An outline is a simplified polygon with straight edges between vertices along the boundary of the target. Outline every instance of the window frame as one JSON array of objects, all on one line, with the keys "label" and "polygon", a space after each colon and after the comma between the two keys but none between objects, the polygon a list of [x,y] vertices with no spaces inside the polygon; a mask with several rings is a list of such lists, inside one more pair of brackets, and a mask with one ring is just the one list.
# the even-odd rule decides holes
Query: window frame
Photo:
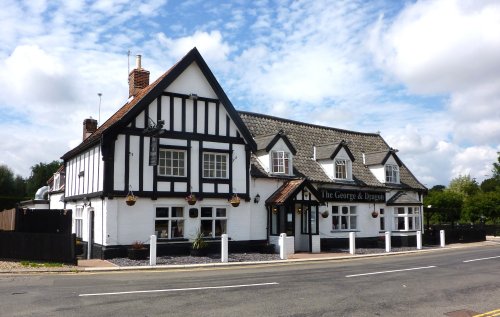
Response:
[{"label": "window frame", "polygon": [[[159,240],[167,240],[184,239],[185,229],[185,221],[186,219],[185,214],[185,210],[184,206],[171,205],[173,206],[156,206],[155,210],[154,227],[154,231],[157,236]],[[156,221],[167,221],[167,228],[166,237],[162,237],[160,233],[156,229]],[[179,222],[183,223],[182,224],[181,236],[172,236],[173,221],[178,222],[176,228],[179,228]],[[158,209],[168,209],[168,213],[166,217],[161,217],[163,216],[158,217],[157,214]],[[182,211],[182,217],[177,216],[175,217],[172,216],[173,208],[180,208]]]},{"label": "window frame", "polygon": [[75,208],[74,221],[74,232],[77,238],[83,239],[83,216],[84,206],[76,206]]},{"label": "window frame", "polygon": [[[333,205],[331,209],[332,217],[331,230],[336,232],[347,231],[358,231],[358,221],[357,205]],[[343,217],[346,217],[347,223],[345,224],[345,228],[342,228],[343,224]],[[342,214],[343,208],[347,208],[348,213]],[[341,228],[336,228],[334,223],[336,219],[337,226],[340,226]],[[351,220],[354,219],[354,228],[352,225]],[[337,212],[334,211],[337,209]]]},{"label": "window frame", "polygon": [[[202,153],[202,171],[201,171],[203,178],[208,179],[229,179],[229,162],[230,160],[229,153],[223,152],[215,152],[207,151]],[[206,156],[213,157],[214,158],[213,163],[213,170],[210,165],[211,160],[208,161],[208,169],[206,163]],[[217,176],[217,170],[218,164],[224,164],[225,168],[219,170],[221,176]],[[224,157],[225,162],[217,163],[217,157]],[[213,171],[213,175],[211,175],[210,171]],[[205,173],[208,172],[208,175]]]},{"label": "window frame", "polygon": [[[292,157],[291,152],[287,151],[279,150],[273,150],[272,152],[271,150],[270,161],[270,170],[272,174],[291,175],[292,165]],[[281,153],[281,157],[275,157],[275,155],[280,155]],[[276,160],[277,164],[275,166],[275,162]]]},{"label": "window frame", "polygon": [[[350,160],[343,158],[339,158],[334,160],[334,179],[341,180],[349,180],[351,179],[350,174],[349,167],[350,169]],[[345,177],[339,177],[338,174],[338,166],[343,166],[344,168]],[[341,162],[344,164],[339,164]]]},{"label": "window frame", "polygon": [[[421,215],[419,206],[398,206],[393,208],[393,230],[399,232],[408,232],[417,231],[421,230],[422,225],[420,215]],[[400,229],[400,222],[401,220],[404,228]],[[400,209],[404,212],[399,213]]]},{"label": "window frame", "polygon": [[[220,238],[223,234],[227,234],[228,217],[228,213],[229,209],[224,206],[201,206],[200,209],[200,230],[203,234],[205,238]],[[211,232],[207,236],[203,231],[202,221],[211,221]],[[225,225],[221,227],[225,230],[221,230],[221,235],[216,235],[217,227],[217,221],[225,222]],[[211,208],[211,217],[204,217],[201,210]],[[225,216],[218,216],[216,212],[220,210],[224,210]]]},{"label": "window frame", "polygon": [[399,166],[395,164],[389,164],[385,165],[385,179],[386,183],[400,184],[400,173]]},{"label": "window frame", "polygon": [[[163,177],[186,177],[187,173],[187,166],[186,162],[187,158],[187,151],[183,149],[164,148],[160,147],[158,154],[158,167],[157,165],[158,176]],[[179,166],[175,167],[173,163],[176,161],[180,162],[182,160],[174,159],[173,154],[175,153],[182,153],[183,155],[182,163],[182,167]],[[167,158],[161,158],[162,154],[167,152],[171,152],[171,156],[169,160],[170,162],[170,167],[167,167]],[[183,173],[181,176],[180,174],[176,175],[172,172],[176,169],[178,170],[182,168]],[[160,173],[162,168],[164,168],[165,172],[164,174]],[[162,166],[161,162],[165,162],[165,166]],[[167,172],[167,170],[168,169],[171,171]]]}]

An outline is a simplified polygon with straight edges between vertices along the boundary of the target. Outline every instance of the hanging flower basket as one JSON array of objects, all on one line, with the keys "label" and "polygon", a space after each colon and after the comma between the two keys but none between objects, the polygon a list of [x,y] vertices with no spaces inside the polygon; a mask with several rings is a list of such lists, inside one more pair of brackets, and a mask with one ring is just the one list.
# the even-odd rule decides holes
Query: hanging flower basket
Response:
[{"label": "hanging flower basket", "polygon": [[132,191],[131,186],[128,188],[130,188],[125,200],[127,205],[130,206],[136,205],[135,204],[137,200],[136,195],[135,197]]},{"label": "hanging flower basket", "polygon": [[322,212],[321,215],[323,218],[327,218],[329,215],[329,214],[328,210],[326,210]]},{"label": "hanging flower basket", "polygon": [[134,195],[129,195],[131,194],[127,195],[125,200],[127,205],[130,206],[136,205],[135,204],[137,199],[136,198]]},{"label": "hanging flower basket", "polygon": [[371,214],[373,218],[377,218],[379,214],[378,213],[377,211],[373,211]]},{"label": "hanging flower basket", "polygon": [[236,195],[238,194],[234,194],[229,200],[230,204],[234,207],[238,207],[240,204],[240,198]]},{"label": "hanging flower basket", "polygon": [[194,205],[196,203],[197,199],[195,195],[193,194],[191,194],[186,197],[185,198],[186,202],[190,205]]}]

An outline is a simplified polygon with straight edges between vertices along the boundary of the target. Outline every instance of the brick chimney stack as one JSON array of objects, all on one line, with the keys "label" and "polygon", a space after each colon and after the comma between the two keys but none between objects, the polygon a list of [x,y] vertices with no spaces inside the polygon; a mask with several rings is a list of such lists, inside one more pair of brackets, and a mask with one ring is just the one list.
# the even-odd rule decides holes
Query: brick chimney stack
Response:
[{"label": "brick chimney stack", "polygon": [[129,75],[129,97],[136,96],[138,92],[149,85],[149,80],[150,72],[142,68],[141,63],[141,55],[136,55],[136,67]]},{"label": "brick chimney stack", "polygon": [[84,140],[97,130],[97,124],[98,124],[97,120],[92,118],[88,118],[83,121],[83,140]]}]

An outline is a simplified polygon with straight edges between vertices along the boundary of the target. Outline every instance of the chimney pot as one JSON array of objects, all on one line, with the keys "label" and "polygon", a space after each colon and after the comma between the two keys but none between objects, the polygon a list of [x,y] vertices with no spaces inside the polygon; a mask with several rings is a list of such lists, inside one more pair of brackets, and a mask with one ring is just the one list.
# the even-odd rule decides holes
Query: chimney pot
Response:
[{"label": "chimney pot", "polygon": [[142,70],[141,63],[141,55],[136,55],[136,69],[140,70],[141,68]]},{"label": "chimney pot", "polygon": [[136,55],[136,68],[130,72],[129,77],[129,97],[135,97],[139,91],[143,89],[149,85],[149,80],[150,72],[142,68],[141,61],[141,55]]},{"label": "chimney pot", "polygon": [[83,121],[83,140],[84,140],[97,130],[97,120],[92,118],[88,118]]}]

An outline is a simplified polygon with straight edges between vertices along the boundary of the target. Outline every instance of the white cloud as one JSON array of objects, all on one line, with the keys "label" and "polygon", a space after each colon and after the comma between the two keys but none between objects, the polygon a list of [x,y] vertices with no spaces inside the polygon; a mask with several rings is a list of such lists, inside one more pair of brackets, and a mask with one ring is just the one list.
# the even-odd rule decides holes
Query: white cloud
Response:
[{"label": "white cloud", "polygon": [[500,112],[498,108],[500,101],[500,60],[497,55],[500,50],[500,3],[493,1],[474,1],[441,0],[437,1],[420,1],[407,6],[392,22],[381,18],[372,31],[369,45],[379,66],[402,82],[413,92],[429,94],[449,94],[449,113],[454,121],[453,126],[453,139],[457,142],[468,141],[496,144],[500,138]]}]

